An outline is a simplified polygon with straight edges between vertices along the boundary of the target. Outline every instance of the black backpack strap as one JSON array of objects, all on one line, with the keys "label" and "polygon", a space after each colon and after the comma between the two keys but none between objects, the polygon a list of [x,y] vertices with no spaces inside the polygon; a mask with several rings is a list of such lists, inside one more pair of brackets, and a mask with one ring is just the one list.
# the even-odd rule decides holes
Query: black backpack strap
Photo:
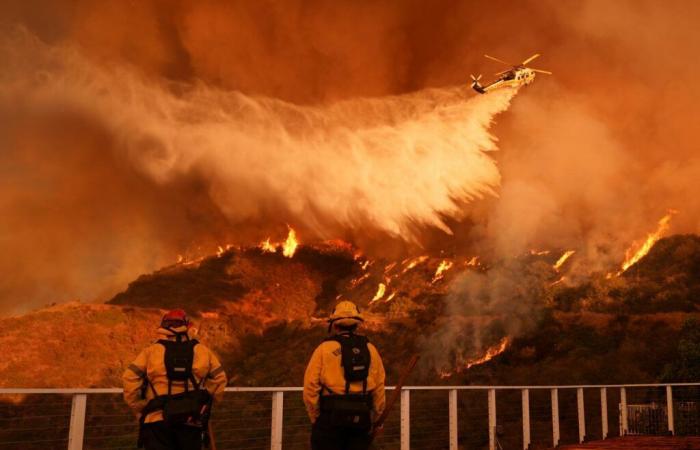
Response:
[{"label": "black backpack strap", "polygon": [[156,391],[154,386],[150,380],[146,375],[145,377],[145,383],[149,386],[154,396],[154,398],[159,396],[158,395]]},{"label": "black backpack strap", "polygon": [[363,386],[362,391],[365,395],[367,391],[367,381],[371,360],[371,356],[368,345],[369,341],[365,336],[349,333],[347,334],[340,334],[327,337],[323,341],[335,341],[339,343],[341,347],[341,364],[343,368],[345,381],[345,395],[350,394],[350,386],[352,382],[361,381]]},{"label": "black backpack strap", "polygon": [[[198,382],[194,374],[194,369],[192,366],[190,369],[190,380],[195,390],[200,389],[200,387],[206,377],[203,378]],[[190,340],[188,336],[188,341],[192,348],[192,362],[194,365],[194,350],[196,346],[200,342],[196,339]]]},{"label": "black backpack strap", "polygon": [[[165,349],[165,363],[168,382],[168,396],[172,396],[172,387],[173,381],[179,381],[184,383],[184,388],[185,392],[189,392],[189,383],[191,382],[195,390],[200,388],[201,381],[197,381],[193,373],[194,353],[194,347],[200,342],[194,338],[190,340],[186,333],[175,333],[176,341],[163,339],[158,341]],[[183,342],[183,335],[185,339]]]}]

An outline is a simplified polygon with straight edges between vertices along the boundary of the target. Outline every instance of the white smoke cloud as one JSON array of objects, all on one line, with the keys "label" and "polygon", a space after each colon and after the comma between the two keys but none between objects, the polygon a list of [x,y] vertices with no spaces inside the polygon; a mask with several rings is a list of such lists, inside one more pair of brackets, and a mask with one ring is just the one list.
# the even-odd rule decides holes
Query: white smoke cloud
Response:
[{"label": "white smoke cloud", "polygon": [[17,96],[34,105],[78,108],[105,124],[119,142],[118,149],[161,184],[183,175],[194,172],[208,180],[211,196],[233,223],[257,217],[265,210],[282,207],[288,215],[325,237],[331,234],[330,223],[349,228],[366,225],[411,240],[414,225],[434,226],[449,232],[441,217],[460,217],[462,203],[494,192],[500,181],[499,169],[488,153],[496,149],[495,139],[488,131],[495,115],[507,109],[515,90],[502,90],[483,96],[474,95],[467,86],[426,90],[402,96],[349,100],[326,106],[300,106],[269,98],[256,98],[199,84],[195,86],[167,86],[161,81],[149,79],[128,68],[99,66],[69,48],[48,47],[23,35],[1,48],[6,65],[1,91],[3,103]]}]

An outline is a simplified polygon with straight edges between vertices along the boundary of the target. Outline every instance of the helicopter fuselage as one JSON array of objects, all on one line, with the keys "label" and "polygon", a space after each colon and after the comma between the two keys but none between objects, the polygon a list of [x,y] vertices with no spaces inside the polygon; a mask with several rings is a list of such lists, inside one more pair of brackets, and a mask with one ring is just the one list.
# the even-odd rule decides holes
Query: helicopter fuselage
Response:
[{"label": "helicopter fuselage", "polygon": [[483,94],[502,87],[518,87],[532,83],[534,80],[536,73],[532,70],[526,67],[516,67],[503,73],[497,79],[490,83],[482,86],[477,80],[473,81],[472,88],[479,93]]}]

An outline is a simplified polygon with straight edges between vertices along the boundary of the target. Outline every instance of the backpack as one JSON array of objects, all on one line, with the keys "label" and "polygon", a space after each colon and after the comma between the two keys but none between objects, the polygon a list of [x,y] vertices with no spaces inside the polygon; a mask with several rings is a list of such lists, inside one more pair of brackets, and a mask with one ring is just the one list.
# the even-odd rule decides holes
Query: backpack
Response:
[{"label": "backpack", "polygon": [[[182,340],[182,334],[176,334],[176,341],[160,340],[157,343],[165,347],[164,359],[168,381],[168,394],[158,396],[152,384],[148,382],[153,392],[157,396],[148,403],[141,417],[145,417],[148,413],[162,409],[164,421],[170,425],[195,424],[201,424],[208,416],[212,400],[211,394],[207,390],[200,387],[201,383],[197,381],[192,372],[192,368],[194,357],[194,348],[199,342],[195,340]],[[177,394],[172,394],[172,388],[173,382],[184,382],[184,392]]]},{"label": "backpack", "polygon": [[[367,380],[371,362],[371,358],[368,346],[369,341],[367,337],[350,333],[336,335],[325,339],[325,341],[335,341],[341,344],[341,364],[344,370],[345,386],[345,392],[341,395],[331,395],[321,396],[321,410],[329,414],[331,426],[349,429],[369,429],[371,425],[372,395],[367,393]],[[362,394],[350,394],[350,383],[359,381],[363,383]]]}]

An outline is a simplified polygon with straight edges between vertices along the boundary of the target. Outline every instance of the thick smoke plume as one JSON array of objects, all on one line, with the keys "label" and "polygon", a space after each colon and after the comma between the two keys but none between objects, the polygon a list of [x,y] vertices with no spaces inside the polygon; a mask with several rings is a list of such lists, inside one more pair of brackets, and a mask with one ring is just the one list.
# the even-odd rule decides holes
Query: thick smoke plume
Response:
[{"label": "thick smoke plume", "polygon": [[459,219],[464,214],[461,205],[495,190],[501,180],[495,162],[487,153],[495,149],[494,139],[488,130],[494,116],[508,107],[515,90],[505,89],[491,95],[474,97],[466,87],[423,90],[410,95],[346,100],[326,106],[299,106],[280,100],[252,96],[198,84],[169,86],[150,80],[125,67],[100,67],[71,48],[49,47],[20,31],[5,41],[0,54],[13,67],[1,75],[0,98],[8,115],[12,106],[31,117],[42,115],[67,117],[67,112],[86,118],[110,137],[113,148],[104,150],[164,187],[192,175],[205,182],[210,197],[233,227],[247,221],[286,220],[304,227],[318,237],[333,237],[344,230],[362,226],[407,240],[414,239],[417,227],[433,226],[451,234],[443,218]]},{"label": "thick smoke plume", "polygon": [[[39,0],[11,0],[0,3],[2,47],[0,122],[0,271],[0,309],[17,311],[65,298],[103,298],[135,276],[173,261],[179,253],[217,243],[254,241],[260,231],[290,224],[303,227],[301,236],[339,236],[385,243],[388,235],[399,234],[428,248],[507,258],[532,248],[576,249],[569,279],[618,266],[629,244],[645,236],[669,207],[679,210],[670,232],[697,232],[700,226],[700,203],[694,189],[700,174],[696,125],[700,121],[698,69],[693,57],[700,49],[700,3],[694,1],[660,2],[653,0],[506,1],[384,0],[377,2],[153,0],[125,3],[119,0],[58,2]],[[508,96],[482,107],[489,112],[481,119],[468,114],[485,99],[467,100],[468,73],[483,72],[485,80],[502,68],[482,59],[485,52],[517,63],[536,51],[542,54],[535,66],[555,72],[524,90],[490,130],[499,140],[500,153],[482,154],[494,144],[485,128],[492,115],[507,106]],[[239,169],[258,155],[260,164],[241,177]],[[462,159],[451,159],[468,142],[481,150],[462,154]],[[480,166],[484,171],[461,174],[465,164]],[[18,25],[27,30],[23,39],[15,36]],[[298,178],[297,166],[306,169],[301,185]],[[443,222],[455,233],[447,236]]]}]

